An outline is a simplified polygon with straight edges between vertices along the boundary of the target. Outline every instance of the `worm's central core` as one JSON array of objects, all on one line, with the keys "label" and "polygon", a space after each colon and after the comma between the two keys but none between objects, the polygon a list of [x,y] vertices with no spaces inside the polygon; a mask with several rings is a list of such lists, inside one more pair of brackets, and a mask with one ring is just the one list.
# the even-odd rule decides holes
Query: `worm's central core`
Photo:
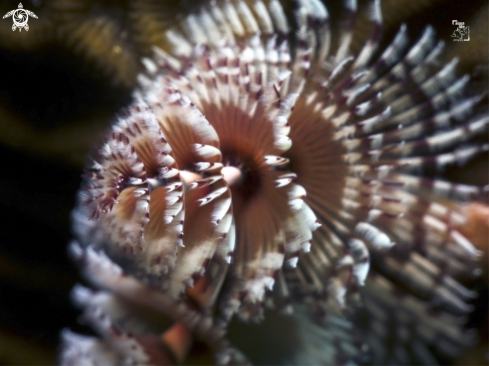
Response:
[{"label": "worm's central core", "polygon": [[256,161],[250,156],[241,156],[236,153],[223,151],[223,166],[222,173],[233,193],[233,202],[238,196],[241,200],[246,201],[250,199],[257,194],[260,189],[262,178],[262,173],[260,168]]}]

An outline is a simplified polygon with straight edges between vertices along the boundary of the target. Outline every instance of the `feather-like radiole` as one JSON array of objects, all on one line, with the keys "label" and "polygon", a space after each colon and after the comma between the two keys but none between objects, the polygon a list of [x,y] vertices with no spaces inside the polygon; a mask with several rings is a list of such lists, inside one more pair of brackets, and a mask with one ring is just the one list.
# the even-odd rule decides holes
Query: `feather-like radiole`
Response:
[{"label": "feather-like radiole", "polygon": [[[328,12],[319,0],[300,0],[293,12],[295,28],[290,27],[288,14],[277,0],[223,1],[204,3],[165,34],[172,52],[157,51],[153,60],[144,60],[147,71],[141,79],[132,105],[113,127],[98,159],[88,171],[74,220],[80,242],[71,248],[91,284],[106,290],[107,296],[147,306],[175,319],[214,348],[217,363],[230,364],[248,361],[225,338],[227,325],[235,314],[243,320],[261,321],[265,304],[272,305],[272,298],[288,312],[308,306],[316,323],[330,325],[322,333],[347,347],[328,347],[317,360],[332,363],[355,358],[352,344],[359,339],[344,337],[335,318],[351,313],[365,314],[375,334],[357,327],[376,363],[433,362],[430,346],[446,356],[469,345],[457,320],[472,309],[467,303],[474,295],[457,280],[476,275],[480,253],[457,228],[466,220],[456,201],[480,198],[484,189],[421,177],[420,171],[462,162],[489,149],[487,143],[456,147],[487,128],[488,116],[471,114],[484,95],[463,96],[469,79],[455,76],[456,60],[438,67],[437,60],[444,44],[436,43],[433,29],[429,26],[411,48],[404,25],[390,44],[376,56],[382,29],[380,1],[370,2],[369,15],[373,31],[363,47],[352,56],[349,47],[357,6],[355,1],[345,2],[349,19],[340,36],[344,44],[332,51]],[[105,340],[89,347],[107,347],[125,362],[158,362],[154,346],[139,340],[142,330],[130,340],[138,343],[132,352],[125,345],[129,337],[113,331],[113,309],[102,310],[103,320],[91,316],[90,304],[82,301],[86,316]],[[68,363],[78,346],[67,334],[61,361]],[[391,326],[397,330],[394,344],[387,340]],[[449,337],[437,337],[443,324],[450,331]],[[432,311],[438,311],[443,322],[426,317]],[[397,293],[404,295],[403,306],[395,306]],[[93,363],[106,357],[93,352]],[[413,336],[417,340],[406,348]]]}]

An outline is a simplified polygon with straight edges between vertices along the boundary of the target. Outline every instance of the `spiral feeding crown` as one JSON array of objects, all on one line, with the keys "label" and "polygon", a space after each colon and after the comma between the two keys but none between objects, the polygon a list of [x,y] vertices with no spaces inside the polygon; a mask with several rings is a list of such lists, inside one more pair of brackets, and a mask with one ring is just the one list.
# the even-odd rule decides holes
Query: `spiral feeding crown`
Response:
[{"label": "spiral feeding crown", "polygon": [[[350,49],[357,10],[356,1],[345,1],[348,21],[342,24],[337,48],[333,53],[329,14],[320,0],[299,0],[293,14],[295,30],[279,0],[236,0],[211,2],[183,19],[179,26],[166,32],[171,51],[156,50],[155,58],[143,60],[148,71],[141,78],[133,102],[116,120],[92,165],[87,169],[73,223],[79,239],[70,249],[89,280],[102,291],[77,288],[73,295],[104,340],[86,339],[81,343],[77,335],[66,333],[62,361],[67,364],[81,357],[96,359],[101,352],[87,352],[103,348],[110,362],[156,363],[165,358],[158,335],[162,330],[145,325],[123,331],[127,319],[144,324],[129,308],[135,304],[161,312],[179,322],[214,348],[218,363],[246,362],[246,358],[225,339],[226,327],[234,315],[245,321],[262,321],[266,304],[288,312],[307,306],[314,319],[337,337],[334,342],[359,343],[353,334],[336,333],[330,319],[365,310],[375,329],[388,328],[387,321],[420,339],[412,353],[427,364],[433,360],[427,344],[445,354],[469,344],[455,318],[471,310],[467,302],[474,295],[456,279],[477,275],[478,250],[456,229],[466,221],[456,201],[481,197],[483,189],[420,177],[422,170],[463,162],[488,149],[488,144],[455,147],[486,129],[489,117],[472,114],[483,96],[464,94],[469,78],[455,76],[456,59],[441,66],[438,61],[444,43],[435,41],[434,31],[429,25],[411,48],[404,25],[386,49],[377,51],[383,27],[379,1],[370,4],[371,36],[356,54]],[[357,347],[327,346],[314,362],[334,362],[357,357]],[[382,363],[387,331],[364,336],[376,361]],[[407,299],[393,309],[393,299],[401,293]],[[411,330],[410,322],[424,325]]]}]

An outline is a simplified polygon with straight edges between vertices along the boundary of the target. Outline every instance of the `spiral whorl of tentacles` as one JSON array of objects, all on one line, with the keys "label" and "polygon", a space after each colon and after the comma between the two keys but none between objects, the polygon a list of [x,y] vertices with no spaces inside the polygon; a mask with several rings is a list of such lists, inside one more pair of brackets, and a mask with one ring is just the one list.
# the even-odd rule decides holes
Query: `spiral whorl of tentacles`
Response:
[{"label": "spiral whorl of tentacles", "polygon": [[432,352],[449,355],[469,344],[459,318],[471,310],[466,302],[474,295],[456,280],[476,275],[478,252],[455,228],[465,220],[456,201],[480,197],[482,189],[419,177],[420,170],[462,162],[488,149],[488,144],[454,148],[486,128],[488,115],[469,118],[482,95],[463,96],[469,79],[455,77],[456,60],[443,65],[437,64],[444,42],[435,42],[433,29],[429,26],[411,47],[404,25],[386,49],[376,53],[383,24],[378,0],[371,3],[372,35],[357,55],[349,55],[357,7],[356,1],[345,1],[348,18],[341,30],[339,47],[332,53],[329,13],[319,0],[299,0],[289,18],[278,0],[222,1],[206,3],[165,35],[174,48],[170,54],[157,50],[154,60],[144,60],[147,68],[131,106],[117,119],[92,165],[87,169],[73,223],[79,240],[70,249],[90,283],[99,290],[75,289],[74,298],[102,340],[65,333],[61,362],[68,365],[80,359],[93,363],[161,363],[170,357],[161,336],[166,328],[144,318],[142,309],[159,312],[179,323],[215,350],[217,363],[248,362],[225,338],[227,324],[235,314],[243,320],[261,321],[265,304],[274,302],[288,312],[303,302],[318,325],[323,324],[326,333],[336,334],[333,317],[362,315],[370,324],[367,330],[360,327],[345,339],[331,339],[316,362],[333,363],[356,358],[356,348],[345,345],[365,342],[375,363],[435,362]]}]

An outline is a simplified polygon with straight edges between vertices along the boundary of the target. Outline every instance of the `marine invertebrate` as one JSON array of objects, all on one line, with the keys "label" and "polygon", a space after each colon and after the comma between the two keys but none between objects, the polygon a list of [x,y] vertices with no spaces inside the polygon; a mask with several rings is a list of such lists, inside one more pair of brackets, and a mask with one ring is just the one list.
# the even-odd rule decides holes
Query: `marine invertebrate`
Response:
[{"label": "marine invertebrate", "polygon": [[[87,171],[74,219],[80,244],[72,244],[72,252],[90,281],[105,292],[100,295],[78,289],[74,293],[88,320],[106,340],[89,340],[90,349],[110,349],[117,361],[156,362],[155,346],[163,327],[150,328],[140,313],[120,310],[137,305],[163,312],[209,343],[216,352],[218,363],[235,363],[245,358],[225,340],[226,327],[233,315],[247,321],[259,321],[274,289],[276,302],[289,312],[299,301],[308,304],[316,321],[341,315],[342,311],[366,313],[373,334],[366,334],[375,362],[432,362],[428,345],[446,354],[454,350],[448,342],[465,347],[457,317],[471,310],[466,301],[474,295],[455,279],[474,275],[479,253],[455,227],[465,220],[454,199],[469,199],[482,194],[482,189],[419,177],[417,171],[463,161],[488,149],[487,143],[449,150],[485,129],[489,119],[486,114],[464,121],[483,96],[462,97],[469,77],[455,78],[456,59],[439,68],[436,63],[444,44],[436,41],[430,26],[410,49],[405,25],[388,46],[376,57],[382,25],[379,1],[372,2],[370,11],[373,33],[358,54],[351,57],[349,48],[357,7],[356,1],[345,2],[349,20],[345,23],[338,48],[330,53],[331,35],[327,10],[318,0],[300,1],[294,11],[296,29],[292,28],[279,1],[239,1],[204,4],[167,35],[174,56],[158,50],[153,61],[145,60],[147,68],[131,105],[114,124],[97,158]],[[322,363],[355,357],[354,347],[332,347],[321,356]],[[61,359],[68,362],[72,354],[86,354],[68,335]],[[389,321],[393,323],[399,340],[394,342],[392,352],[385,352]],[[395,292],[405,295],[404,305],[395,310]],[[426,318],[427,311],[439,311],[441,321]],[[403,344],[412,332],[420,339],[411,345]],[[420,324],[429,325],[408,330],[408,323]],[[444,328],[449,339],[434,336]],[[93,352],[94,362],[104,352]],[[138,333],[132,337],[119,329]],[[103,248],[109,256],[96,251]]]}]

